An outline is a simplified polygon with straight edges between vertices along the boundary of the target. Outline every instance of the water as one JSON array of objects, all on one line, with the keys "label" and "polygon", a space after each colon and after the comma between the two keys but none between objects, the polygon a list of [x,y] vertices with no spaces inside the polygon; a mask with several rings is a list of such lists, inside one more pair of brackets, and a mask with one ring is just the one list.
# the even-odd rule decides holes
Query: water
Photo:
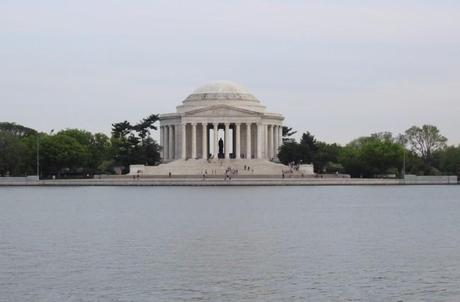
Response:
[{"label": "water", "polygon": [[378,187],[303,187],[181,188],[129,187],[33,188],[0,188],[0,301],[270,301],[460,301],[460,186]]}]

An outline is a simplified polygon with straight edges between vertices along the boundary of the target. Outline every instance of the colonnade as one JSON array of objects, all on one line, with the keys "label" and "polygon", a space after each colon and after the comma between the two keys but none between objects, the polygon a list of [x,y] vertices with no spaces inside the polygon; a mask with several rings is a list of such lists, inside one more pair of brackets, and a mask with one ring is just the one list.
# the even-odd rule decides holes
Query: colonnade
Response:
[{"label": "colonnade", "polygon": [[[264,159],[271,160],[277,156],[279,147],[282,145],[282,125],[278,124],[245,122],[204,123],[198,122],[186,122],[179,124],[168,124],[160,126],[160,144],[162,147],[162,158],[168,161],[176,159],[198,159],[218,158],[219,152],[219,130],[223,130],[223,153],[220,157],[227,159],[231,158],[238,159],[242,158],[249,159]],[[212,136],[210,130],[213,129]]]},{"label": "colonnade", "polygon": [[161,157],[165,160],[171,160],[176,158],[175,150],[177,146],[175,143],[175,141],[178,135],[176,125],[166,125],[164,126],[160,126],[160,137]]}]

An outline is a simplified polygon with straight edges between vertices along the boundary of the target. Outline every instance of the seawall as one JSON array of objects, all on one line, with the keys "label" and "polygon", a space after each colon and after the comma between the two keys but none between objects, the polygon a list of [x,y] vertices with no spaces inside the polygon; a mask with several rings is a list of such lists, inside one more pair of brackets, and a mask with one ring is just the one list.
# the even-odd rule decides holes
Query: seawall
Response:
[{"label": "seawall", "polygon": [[137,179],[120,178],[118,179],[88,179],[44,180],[35,181],[29,180],[0,180],[0,186],[343,186],[370,185],[377,186],[400,185],[457,185],[459,182],[454,182],[441,180],[437,181],[429,180],[425,181],[419,180],[379,179],[346,179],[338,178],[334,179],[302,178],[288,178],[284,179],[268,178],[235,178],[228,180],[213,178],[204,179],[200,178],[167,178]]}]

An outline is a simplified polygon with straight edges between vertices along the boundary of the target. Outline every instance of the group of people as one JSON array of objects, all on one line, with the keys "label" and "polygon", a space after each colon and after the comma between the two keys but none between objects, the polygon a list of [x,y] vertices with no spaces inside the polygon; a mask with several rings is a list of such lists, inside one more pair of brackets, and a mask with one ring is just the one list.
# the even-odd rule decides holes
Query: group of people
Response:
[{"label": "group of people", "polygon": [[[211,170],[210,174],[212,175],[216,175],[217,174],[217,170],[213,170],[215,169]],[[208,175],[208,171],[206,168],[203,172],[202,170],[202,174],[207,176]]]},{"label": "group of people", "polygon": [[300,164],[294,162],[290,162],[288,165],[290,169],[292,172],[297,171],[299,171],[300,165]]},{"label": "group of people", "polygon": [[[283,170],[282,173],[282,178],[284,179],[286,176],[290,178],[294,173],[295,171],[299,171],[300,165],[294,162],[289,162],[288,165],[289,169],[287,170]],[[303,172],[302,174],[302,178],[304,176]]]},{"label": "group of people", "polygon": [[[239,175],[239,170],[231,167],[229,165],[224,171],[224,180],[231,180],[233,176]],[[254,174],[254,169],[247,165],[244,165],[244,171]],[[208,174],[208,170],[206,169],[204,170],[202,170],[202,179],[205,180],[207,178]],[[217,170],[211,170],[209,174],[212,175],[218,175]]]},{"label": "group of people", "polygon": [[250,166],[246,165],[244,165],[244,171],[246,171],[254,173],[254,169],[251,170]]},{"label": "group of people", "polygon": [[[202,170],[202,179],[205,180],[208,175],[208,171],[206,168],[203,172]],[[213,175],[217,175],[217,170],[213,169],[214,170],[211,170],[210,174]]]},{"label": "group of people", "polygon": [[238,175],[238,169],[234,169],[230,167],[227,167],[226,171],[225,169],[225,175],[224,180],[231,180],[232,176]]}]

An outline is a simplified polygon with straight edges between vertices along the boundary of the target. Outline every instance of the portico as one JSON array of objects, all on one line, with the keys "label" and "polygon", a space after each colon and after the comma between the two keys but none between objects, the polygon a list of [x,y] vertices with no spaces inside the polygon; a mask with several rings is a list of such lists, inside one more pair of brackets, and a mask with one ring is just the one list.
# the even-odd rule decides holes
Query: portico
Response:
[{"label": "portico", "polygon": [[[281,140],[281,125],[272,124],[267,125],[249,121],[225,122],[220,122],[211,120],[206,122],[185,121],[179,125],[160,126],[161,132],[165,134],[163,140],[170,142],[167,146],[163,144],[164,153],[163,157],[165,160],[184,159],[211,159],[215,158],[228,159],[263,159],[261,158],[271,159],[276,156]],[[263,135],[258,134],[268,131],[269,142],[267,151],[263,152]],[[175,141],[180,139],[181,152],[174,152],[175,145],[171,142]],[[219,153],[219,139],[224,143],[223,152]],[[180,128],[181,135],[174,131]]]}]

